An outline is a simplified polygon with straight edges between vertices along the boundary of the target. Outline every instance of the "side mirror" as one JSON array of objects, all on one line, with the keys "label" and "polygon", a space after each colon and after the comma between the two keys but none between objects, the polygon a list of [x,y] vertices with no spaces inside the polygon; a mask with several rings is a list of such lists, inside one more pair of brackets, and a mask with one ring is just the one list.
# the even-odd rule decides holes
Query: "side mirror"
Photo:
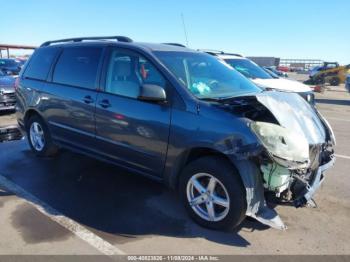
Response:
[{"label": "side mirror", "polygon": [[164,88],[160,86],[151,84],[145,84],[141,86],[141,91],[139,96],[138,97],[139,100],[154,102],[165,102],[166,100],[166,94]]}]

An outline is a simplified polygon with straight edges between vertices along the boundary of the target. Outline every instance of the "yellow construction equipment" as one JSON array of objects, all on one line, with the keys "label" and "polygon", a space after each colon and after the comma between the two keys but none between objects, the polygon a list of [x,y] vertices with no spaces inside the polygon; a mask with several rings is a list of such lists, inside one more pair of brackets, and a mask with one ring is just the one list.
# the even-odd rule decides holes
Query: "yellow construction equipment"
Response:
[{"label": "yellow construction equipment", "polygon": [[350,72],[350,65],[344,66],[340,66],[338,63],[334,62],[325,62],[315,75],[312,76],[308,82],[311,84],[324,84],[328,83],[333,86],[337,86],[342,83],[346,83],[345,82],[347,76]]}]

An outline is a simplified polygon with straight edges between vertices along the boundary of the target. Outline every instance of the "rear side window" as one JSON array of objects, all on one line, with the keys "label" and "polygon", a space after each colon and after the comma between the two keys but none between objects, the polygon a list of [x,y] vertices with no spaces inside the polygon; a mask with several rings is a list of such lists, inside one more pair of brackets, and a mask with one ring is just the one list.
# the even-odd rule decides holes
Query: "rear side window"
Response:
[{"label": "rear side window", "polygon": [[39,80],[46,80],[48,74],[53,61],[56,55],[58,50],[55,48],[41,48],[36,50],[34,54],[33,54],[25,71],[24,76],[24,77]]},{"label": "rear side window", "polygon": [[53,82],[57,83],[86,88],[93,89],[95,88],[96,80],[98,71],[98,67],[102,52],[102,48],[92,47],[80,47],[78,48],[74,47],[72,48],[65,48],[60,56],[56,65],[55,70],[53,76]]}]

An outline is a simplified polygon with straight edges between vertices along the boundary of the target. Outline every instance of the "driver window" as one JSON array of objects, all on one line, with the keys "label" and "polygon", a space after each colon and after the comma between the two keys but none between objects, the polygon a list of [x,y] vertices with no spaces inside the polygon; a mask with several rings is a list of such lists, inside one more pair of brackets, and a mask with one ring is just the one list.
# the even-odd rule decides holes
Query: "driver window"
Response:
[{"label": "driver window", "polygon": [[147,60],[143,57],[133,52],[127,51],[118,50],[114,50],[111,55],[110,59],[107,73],[106,86],[105,90],[106,92],[131,98],[137,98],[140,94],[142,84],[152,84],[161,86],[165,88],[165,80],[155,67]]}]

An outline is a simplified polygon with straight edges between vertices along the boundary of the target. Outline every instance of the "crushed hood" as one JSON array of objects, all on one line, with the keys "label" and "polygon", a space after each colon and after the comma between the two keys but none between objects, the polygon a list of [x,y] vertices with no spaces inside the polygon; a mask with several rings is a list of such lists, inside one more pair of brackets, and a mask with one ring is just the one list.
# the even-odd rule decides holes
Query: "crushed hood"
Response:
[{"label": "crushed hood", "polygon": [[282,126],[289,130],[293,130],[297,134],[306,138],[310,145],[322,144],[326,142],[326,133],[325,128],[315,110],[302,98],[298,94],[272,91],[263,92],[256,95],[257,100],[267,108],[274,116],[281,126]]},{"label": "crushed hood", "polygon": [[275,78],[277,79],[252,79],[252,81],[258,85],[263,87],[268,88],[279,90],[294,92],[308,92],[312,91],[309,86],[306,85],[297,81],[280,78]]}]

